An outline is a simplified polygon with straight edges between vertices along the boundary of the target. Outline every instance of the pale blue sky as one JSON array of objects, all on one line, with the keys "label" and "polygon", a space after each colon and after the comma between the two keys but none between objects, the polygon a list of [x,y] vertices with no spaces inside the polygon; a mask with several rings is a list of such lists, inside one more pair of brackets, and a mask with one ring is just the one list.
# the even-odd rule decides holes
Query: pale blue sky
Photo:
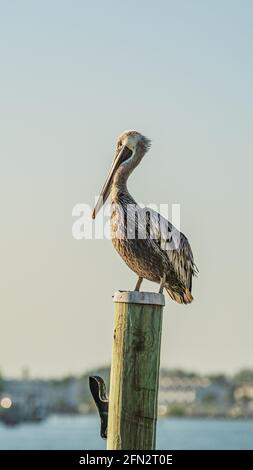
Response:
[{"label": "pale blue sky", "polygon": [[[0,148],[1,162],[1,297],[0,369],[7,375],[18,374],[23,366],[28,366],[33,375],[59,375],[78,372],[110,361],[113,320],[112,293],[118,289],[132,289],[136,279],[115,252],[109,241],[74,241],[71,235],[73,206],[79,202],[93,204],[111,162],[117,135],[127,128],[135,128],[153,140],[152,149],[131,178],[129,187],[136,200],[147,203],[181,203],[181,227],[190,240],[201,275],[194,283],[195,302],[189,307],[179,306],[168,299],[164,314],[162,353],[162,365],[206,372],[223,370],[230,373],[242,367],[253,365],[252,319],[252,169],[253,71],[252,58],[253,36],[253,3],[247,0],[123,1],[48,0],[38,1],[0,1],[0,108],[1,130]],[[156,285],[147,284],[147,289],[157,289]]]}]

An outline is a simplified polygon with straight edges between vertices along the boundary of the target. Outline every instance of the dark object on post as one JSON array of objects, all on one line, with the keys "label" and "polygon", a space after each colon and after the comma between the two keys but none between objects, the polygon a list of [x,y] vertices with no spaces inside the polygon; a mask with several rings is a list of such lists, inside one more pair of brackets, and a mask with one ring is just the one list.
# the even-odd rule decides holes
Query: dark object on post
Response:
[{"label": "dark object on post", "polygon": [[90,390],[94,399],[101,419],[101,428],[100,433],[102,438],[105,439],[107,438],[108,412],[108,400],[106,392],[106,386],[103,380],[100,376],[89,376],[89,382]]}]

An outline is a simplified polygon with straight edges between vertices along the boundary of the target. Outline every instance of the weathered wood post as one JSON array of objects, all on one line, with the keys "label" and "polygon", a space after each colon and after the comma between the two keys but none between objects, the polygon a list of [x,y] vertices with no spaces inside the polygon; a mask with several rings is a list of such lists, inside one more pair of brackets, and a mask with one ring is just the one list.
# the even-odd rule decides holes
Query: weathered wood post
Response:
[{"label": "weathered wood post", "polygon": [[163,294],[146,292],[119,292],[114,295],[115,312],[113,346],[111,370],[109,402],[109,416],[107,442],[107,449],[139,450],[150,449],[155,449],[157,410],[157,402],[159,375],[161,335],[162,327],[162,311],[165,303]]}]

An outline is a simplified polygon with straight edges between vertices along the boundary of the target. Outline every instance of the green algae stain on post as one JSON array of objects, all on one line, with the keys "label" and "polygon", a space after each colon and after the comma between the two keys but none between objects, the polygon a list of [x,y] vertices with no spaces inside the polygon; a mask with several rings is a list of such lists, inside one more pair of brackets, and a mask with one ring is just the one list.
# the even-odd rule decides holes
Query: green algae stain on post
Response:
[{"label": "green algae stain on post", "polygon": [[115,307],[114,332],[111,371],[109,405],[109,415],[107,445],[107,449],[140,450],[145,450],[155,449],[157,410],[157,403],[159,376],[160,354],[162,323],[162,314],[164,303],[164,297],[161,293],[137,292],[117,292],[114,297]]}]

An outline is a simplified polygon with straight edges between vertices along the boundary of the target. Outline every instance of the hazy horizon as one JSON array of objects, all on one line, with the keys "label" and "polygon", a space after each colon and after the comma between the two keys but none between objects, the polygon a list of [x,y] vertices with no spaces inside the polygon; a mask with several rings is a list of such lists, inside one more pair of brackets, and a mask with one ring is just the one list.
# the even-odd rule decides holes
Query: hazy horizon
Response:
[{"label": "hazy horizon", "polygon": [[[38,375],[30,374],[30,370],[25,368],[18,373],[19,374],[2,376],[3,380],[63,380],[68,377],[80,378],[85,375],[92,374],[101,371],[105,369],[110,368],[111,364],[109,363],[107,364],[101,364],[76,373],[69,373],[45,375]],[[225,372],[220,370],[208,372],[200,372],[196,370],[184,369],[185,368],[169,367],[165,366],[164,367],[162,363],[160,367],[160,373],[162,369],[164,370],[175,371],[179,370],[185,373],[195,374],[203,377],[208,376],[224,375],[229,378],[233,377],[237,374],[245,370],[243,368],[230,373]],[[103,375],[103,378],[106,382],[106,379]],[[250,369],[253,370],[253,368]],[[1,375],[1,369],[0,372]]]},{"label": "hazy horizon", "polygon": [[[137,277],[128,269],[108,240],[75,240],[72,236],[72,209],[78,202],[93,205],[112,161],[117,136],[126,129],[135,128],[153,140],[151,149],[129,180],[129,189],[136,200],[147,204],[178,203],[181,208],[181,229],[189,238],[200,273],[193,283],[194,302],[188,306],[177,305],[167,297],[164,311],[161,366],[197,371],[201,373],[222,372],[230,374],[253,365],[251,281],[252,277],[252,170],[253,67],[252,60],[253,30],[253,3],[249,1],[201,0],[118,2],[112,0],[95,2],[62,0],[35,2],[29,0],[6,2],[0,0],[1,108],[1,262],[0,267],[1,297],[0,369],[4,376],[18,376],[24,367],[29,368],[31,376],[50,377],[81,373],[101,364],[110,363],[113,328],[113,293],[118,290],[132,290]],[[158,291],[158,285],[144,282],[143,289]]]}]

